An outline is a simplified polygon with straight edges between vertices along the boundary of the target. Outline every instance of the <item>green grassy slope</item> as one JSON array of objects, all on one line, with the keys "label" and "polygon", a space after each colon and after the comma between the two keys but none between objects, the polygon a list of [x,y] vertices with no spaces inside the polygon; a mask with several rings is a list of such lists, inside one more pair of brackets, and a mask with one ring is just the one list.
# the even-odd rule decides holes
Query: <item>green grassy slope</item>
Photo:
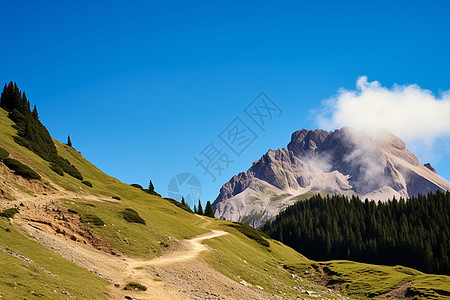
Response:
[{"label": "green grassy slope", "polygon": [[[75,150],[61,143],[55,141],[59,154],[68,159],[82,172],[84,179],[93,183],[93,188],[88,187],[69,175],[61,176],[51,170],[47,162],[27,149],[15,143],[12,137],[17,131],[11,127],[13,123],[7,116],[7,112],[0,108],[0,146],[6,149],[12,157],[31,167],[42,176],[42,184],[51,190],[48,195],[66,190],[71,192],[69,197],[62,196],[59,202],[63,207],[77,211],[80,215],[95,214],[105,222],[106,226],[99,227],[91,226],[95,234],[106,241],[122,253],[134,257],[150,258],[161,254],[166,248],[156,242],[164,241],[163,245],[167,245],[178,239],[188,238],[206,232],[199,224],[206,222],[159,197],[153,196],[119,181],[105,174],[86,160]],[[50,299],[61,299],[63,290],[80,299],[98,299],[107,294],[107,282],[90,272],[64,259],[22,234],[4,218],[0,218],[1,225],[0,232],[0,296],[6,299],[29,297],[33,294]],[[42,195],[17,182],[2,183],[3,197],[0,201],[0,208],[15,206],[22,200],[14,195],[16,191],[33,196]],[[126,222],[119,213],[126,208],[133,208],[146,221],[146,225]],[[34,264],[28,264],[6,252],[2,249],[9,249],[33,260]],[[41,267],[55,275],[50,277]],[[96,201],[92,195],[104,201]],[[121,200],[114,200],[113,196],[120,197]],[[0,165],[4,172],[7,167]],[[12,231],[6,233],[5,228]]]},{"label": "green grassy slope", "polygon": [[204,255],[206,261],[227,276],[239,282],[243,280],[251,284],[260,286],[270,293],[293,295],[298,294],[299,290],[314,291],[316,296],[333,298],[337,295],[324,286],[339,290],[344,295],[357,299],[374,298],[408,283],[407,291],[409,296],[415,299],[450,299],[450,276],[427,274],[413,269],[400,266],[390,266],[367,264],[349,261],[316,262],[308,259],[289,247],[275,240],[270,240],[270,247],[261,246],[255,241],[251,241],[235,229],[230,227],[228,222],[217,220],[211,224],[210,228],[228,231],[233,234],[205,241],[215,250]]},{"label": "green grassy slope", "polygon": [[[15,158],[36,170],[43,177],[42,182],[56,192],[56,185],[76,194],[63,202],[67,208],[71,208],[82,214],[95,214],[105,222],[107,226],[100,228],[93,228],[99,235],[103,237],[120,251],[131,256],[151,257],[161,254],[161,249],[157,247],[156,241],[165,239],[169,237],[177,239],[188,238],[206,232],[200,225],[203,221],[192,214],[178,208],[164,199],[146,193],[105,174],[85,159],[74,149],[55,140],[55,142],[59,155],[69,160],[83,174],[84,179],[92,183],[93,187],[91,188],[83,184],[78,180],[68,175],[60,176],[50,169],[47,162],[27,149],[16,144],[12,138],[16,131],[11,127],[12,123],[7,117],[7,113],[0,108],[0,137],[1,145],[10,153],[10,157]],[[126,208],[134,208],[146,222],[147,226],[127,222],[121,217],[119,212]],[[91,201],[91,194],[99,197],[105,201]],[[113,196],[120,197],[119,201],[112,198]],[[123,242],[123,237],[128,239],[128,243]],[[119,238],[117,230],[122,231]],[[32,190],[27,193],[33,194]]]},{"label": "green grassy slope", "polygon": [[[198,217],[177,207],[166,200],[149,194],[123,183],[105,174],[85,159],[75,150],[61,143],[55,141],[59,155],[69,160],[83,175],[85,179],[93,184],[92,189],[69,175],[59,176],[48,167],[48,162],[13,141],[12,136],[15,132],[5,110],[0,109],[0,146],[4,147],[12,157],[31,167],[42,176],[41,182],[50,189],[49,195],[53,192],[63,195],[58,199],[60,206],[77,212],[80,216],[95,215],[104,222],[105,226],[88,225],[97,236],[106,241],[119,251],[132,257],[151,258],[162,254],[171,245],[182,239],[192,237],[212,229],[227,231],[231,234],[204,241],[210,246],[211,251],[202,253],[202,257],[215,269],[238,282],[244,281],[254,287],[258,286],[267,292],[289,296],[301,294],[305,297],[305,290],[312,290],[325,297],[334,298],[335,294],[329,292],[317,278],[310,276],[318,263],[307,259],[292,249],[278,242],[270,240],[270,247],[265,247],[230,226],[230,222]],[[0,249],[10,249],[33,260],[30,264],[4,251],[0,251],[0,264],[3,272],[0,276],[0,295],[6,298],[25,297],[33,291],[51,299],[61,295],[63,290],[86,300],[93,295],[106,295],[107,290],[105,281],[51,252],[22,234],[6,220],[0,218]],[[408,281],[414,282],[411,288],[417,290],[419,296],[428,293],[433,289],[433,293],[450,294],[449,277],[443,276],[426,275],[416,271],[403,277],[393,271],[392,267],[366,265],[350,262],[329,262],[329,268],[347,279],[348,286],[342,284],[343,293],[357,297],[363,297],[386,290],[382,285],[389,284],[389,288],[394,288]],[[37,193],[14,181],[7,186],[3,186],[4,196],[0,201],[1,207],[7,207],[21,200],[14,201],[14,190],[18,190],[32,196]],[[132,208],[145,220],[146,224],[128,223],[119,213],[126,208]],[[373,281],[371,276],[362,275],[363,268],[374,270],[380,270],[386,274]],[[58,277],[48,275],[41,267],[50,272]],[[120,196],[120,200],[112,199]],[[6,232],[5,228],[9,228],[10,232]]]},{"label": "green grassy slope", "polygon": [[[83,195],[90,194],[104,197],[107,201],[93,202],[88,200],[70,199],[65,201],[67,206],[82,214],[94,214],[101,218],[107,225],[96,230],[99,235],[103,237],[116,248],[125,254],[132,256],[137,256],[149,258],[161,254],[161,247],[154,241],[161,241],[169,237],[177,239],[189,238],[207,231],[200,226],[204,221],[192,214],[180,209],[166,200],[156,196],[150,195],[136,188],[121,182],[105,174],[83,158],[80,154],[73,149],[56,141],[58,151],[61,156],[68,159],[78,168],[85,178],[93,184],[93,189],[82,184],[78,180],[71,178],[58,178],[59,181],[68,179],[71,188]],[[119,213],[126,208],[131,208],[137,211],[142,218],[146,221],[146,225],[126,222]],[[119,201],[113,199],[112,196],[121,197]],[[66,188],[66,182],[60,183]],[[123,242],[125,237],[129,242]],[[88,203],[95,206],[86,205]]]},{"label": "green grassy slope", "polygon": [[76,299],[106,299],[108,282],[81,267],[68,261],[17,231],[6,219],[0,217],[0,295],[2,299],[28,299],[32,298],[61,299],[70,296]]},{"label": "green grassy slope", "polygon": [[205,241],[213,250],[204,255],[206,261],[211,265],[222,273],[239,282],[244,281],[254,286],[261,286],[265,291],[279,295],[284,293],[288,295],[293,295],[301,293],[301,289],[308,290],[313,290],[324,296],[329,295],[324,287],[309,281],[303,280],[296,276],[292,277],[290,272],[283,267],[285,264],[302,263],[307,264],[314,263],[292,249],[284,245],[277,241],[269,240],[270,247],[266,247],[260,244],[256,241],[250,239],[236,229],[229,226],[231,222],[216,220],[210,224],[209,228],[226,231],[232,234]]},{"label": "green grassy slope", "polygon": [[349,261],[340,261],[339,260],[326,262],[312,262],[294,264],[285,266],[289,271],[298,274],[303,274],[308,273],[304,276],[312,280],[325,281],[332,285],[340,287],[342,294],[362,299],[380,296],[406,284],[408,285],[407,292],[407,296],[416,299],[448,299],[450,295],[450,276],[428,274],[409,268],[401,266],[389,266],[368,264]]}]

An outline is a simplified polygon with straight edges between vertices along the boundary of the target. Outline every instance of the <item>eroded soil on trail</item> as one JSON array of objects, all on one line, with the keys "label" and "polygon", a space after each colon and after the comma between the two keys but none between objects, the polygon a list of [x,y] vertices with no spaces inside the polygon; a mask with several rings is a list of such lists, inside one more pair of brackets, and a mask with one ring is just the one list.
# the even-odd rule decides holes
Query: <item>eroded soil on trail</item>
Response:
[{"label": "eroded soil on trail", "polygon": [[[124,299],[129,296],[133,299],[279,299],[279,297],[265,293],[253,287],[243,285],[229,278],[215,270],[203,261],[199,255],[204,251],[209,251],[208,247],[202,242],[207,239],[218,238],[229,233],[216,230],[189,239],[177,241],[178,246],[174,249],[166,251],[162,256],[149,260],[144,260],[128,257],[117,251],[105,241],[95,236],[89,227],[81,223],[78,216],[68,211],[60,204],[60,199],[80,199],[81,195],[65,191],[43,191],[36,189],[36,194],[32,195],[20,193],[14,196],[18,200],[8,201],[8,207],[14,206],[20,208],[20,213],[15,216],[13,222],[20,226],[25,234],[29,235],[46,247],[73,262],[110,281],[110,299]],[[130,282],[137,282],[147,287],[147,291],[124,290],[125,285]],[[94,201],[111,201],[111,199],[87,195],[85,200]],[[199,217],[205,220],[205,228],[210,221],[205,218]]]},{"label": "eroded soil on trail", "polygon": [[[244,286],[219,273],[204,262],[199,256],[201,252],[208,251],[208,247],[202,243],[205,239],[216,238],[229,233],[214,230],[209,233],[203,234],[191,239],[180,241],[179,249],[150,260],[141,260],[118,254],[114,255],[54,235],[41,230],[23,221],[19,221],[27,229],[28,233],[45,246],[58,254],[106,279],[111,283],[110,294],[112,299],[123,299],[127,296],[137,299],[272,299],[278,299],[278,297],[269,295],[252,288]],[[138,282],[147,287],[147,291],[123,290],[124,286],[130,282]]]}]

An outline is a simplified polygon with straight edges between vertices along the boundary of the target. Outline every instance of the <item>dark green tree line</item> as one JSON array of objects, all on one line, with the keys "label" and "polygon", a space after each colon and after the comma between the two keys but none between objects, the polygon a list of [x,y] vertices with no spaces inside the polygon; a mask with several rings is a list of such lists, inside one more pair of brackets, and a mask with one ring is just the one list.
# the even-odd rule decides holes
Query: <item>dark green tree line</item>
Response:
[{"label": "dark green tree line", "polygon": [[320,260],[343,259],[380,264],[409,266],[428,273],[450,274],[450,192],[439,192],[422,195],[405,200],[392,199],[387,202],[362,201],[357,197],[349,197],[337,195],[323,197],[319,195],[313,197],[309,200],[298,202],[281,213],[271,222],[266,223],[261,229],[271,237],[279,240],[312,259]]},{"label": "dark green tree line", "polygon": [[15,122],[14,128],[17,130],[17,136],[13,137],[16,142],[32,151],[48,162],[58,165],[64,172],[78,179],[83,180],[81,173],[67,160],[59,156],[53,140],[44,125],[40,122],[36,106],[31,112],[31,106],[26,96],[25,92],[20,91],[16,83],[10,82],[7,86],[6,83],[1,94],[0,103],[0,107],[9,112],[8,117]]}]

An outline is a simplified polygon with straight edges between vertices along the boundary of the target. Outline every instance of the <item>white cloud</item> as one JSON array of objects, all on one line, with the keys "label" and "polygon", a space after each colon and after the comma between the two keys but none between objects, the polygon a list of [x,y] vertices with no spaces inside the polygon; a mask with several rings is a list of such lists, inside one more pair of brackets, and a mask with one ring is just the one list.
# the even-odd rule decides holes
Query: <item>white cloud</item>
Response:
[{"label": "white cloud", "polygon": [[370,133],[379,129],[386,129],[411,144],[423,143],[431,147],[436,139],[450,137],[450,91],[444,92],[437,96],[415,84],[407,85],[395,85],[390,88],[384,87],[377,81],[369,82],[366,76],[360,76],[357,81],[355,90],[339,89],[336,95],[323,101],[317,119],[319,126],[329,130],[342,127],[353,127]]}]

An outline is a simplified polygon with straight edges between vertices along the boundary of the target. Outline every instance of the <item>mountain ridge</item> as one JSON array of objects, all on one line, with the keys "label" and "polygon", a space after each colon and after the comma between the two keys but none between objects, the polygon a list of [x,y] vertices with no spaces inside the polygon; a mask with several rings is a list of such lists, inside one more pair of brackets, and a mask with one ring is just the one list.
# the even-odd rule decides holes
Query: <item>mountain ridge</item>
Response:
[{"label": "mountain ridge", "polygon": [[344,128],[333,131],[317,130],[299,130],[294,132],[287,147],[275,150],[270,150],[252,164],[248,171],[239,173],[223,185],[213,205],[216,217],[233,221],[246,221],[256,228],[289,205],[295,203],[296,198],[309,192],[328,194],[358,195],[362,198],[384,201],[395,196],[406,198],[438,190],[445,191],[450,189],[450,184],[440,177],[430,164],[423,166],[414,154],[408,151],[406,143],[391,133],[380,130],[371,135],[352,128]]}]

